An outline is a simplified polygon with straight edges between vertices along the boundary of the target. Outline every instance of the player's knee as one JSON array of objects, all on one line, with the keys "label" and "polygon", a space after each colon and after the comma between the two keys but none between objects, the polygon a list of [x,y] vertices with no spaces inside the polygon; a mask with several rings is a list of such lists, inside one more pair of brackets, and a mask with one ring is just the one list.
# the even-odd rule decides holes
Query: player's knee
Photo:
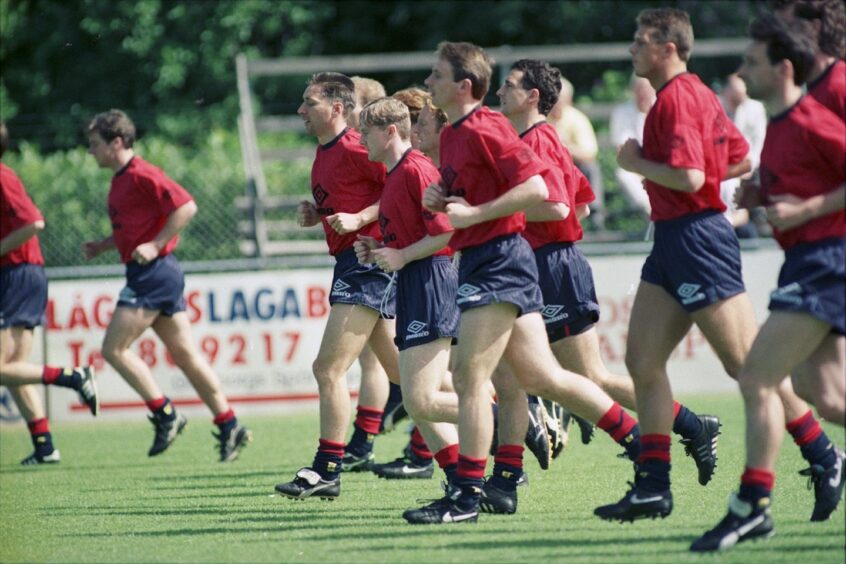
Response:
[{"label": "player's knee", "polygon": [[181,368],[190,365],[194,362],[195,350],[189,346],[181,345],[175,346],[168,347],[168,352],[170,353],[171,357],[176,365]]},{"label": "player's knee", "polygon": [[653,374],[657,372],[660,368],[649,358],[635,351],[627,350],[625,358],[625,364],[628,372],[635,381],[648,379]]},{"label": "player's knee", "polygon": [[741,393],[747,402],[759,400],[771,390],[769,388],[761,378],[757,377],[754,372],[741,370],[737,376],[737,379]]},{"label": "player's knee", "polygon": [[846,425],[846,399],[841,394],[831,393],[827,393],[823,390],[815,397],[813,402],[820,417],[826,420],[841,426]]},{"label": "player's knee", "polygon": [[126,349],[106,340],[104,341],[101,349],[101,353],[106,362],[113,366],[120,363],[123,354]]},{"label": "player's knee", "polygon": [[422,394],[412,394],[410,395],[403,395],[403,404],[409,415],[414,420],[430,420],[429,415],[431,411],[432,405],[431,399]]}]

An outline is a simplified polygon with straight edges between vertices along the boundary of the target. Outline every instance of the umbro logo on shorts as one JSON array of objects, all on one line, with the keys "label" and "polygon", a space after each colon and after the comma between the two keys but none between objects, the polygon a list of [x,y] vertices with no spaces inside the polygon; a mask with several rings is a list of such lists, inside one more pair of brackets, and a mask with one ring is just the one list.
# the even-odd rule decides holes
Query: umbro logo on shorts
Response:
[{"label": "umbro logo on shorts", "polygon": [[425,330],[427,328],[427,324],[420,321],[414,320],[408,325],[406,330],[408,334],[407,333],[406,339],[417,339],[425,337],[429,335],[429,332]]},{"label": "umbro logo on shorts", "polygon": [[801,295],[802,293],[802,287],[798,282],[794,282],[783,287],[778,288],[772,292],[770,296],[771,300],[795,304],[801,304],[803,300]]},{"label": "umbro logo on shorts", "polygon": [[479,301],[482,297],[478,294],[481,290],[480,288],[470,284],[462,284],[457,291],[458,296],[457,303],[459,304],[467,302],[472,302]]},{"label": "umbro logo on shorts", "polygon": [[677,292],[681,298],[682,304],[687,305],[705,299],[705,295],[704,292],[700,292],[701,284],[683,283],[678,287]]},{"label": "umbro logo on shorts", "polygon": [[541,311],[545,323],[548,324],[569,317],[568,313],[561,313],[565,306],[559,305],[546,305]]},{"label": "umbro logo on shorts", "polygon": [[332,296],[337,296],[350,297],[351,295],[347,290],[352,287],[341,279],[339,279],[333,284],[332,291]]},{"label": "umbro logo on shorts", "polygon": [[119,297],[119,301],[131,303],[135,303],[137,299],[135,291],[128,287],[124,287],[120,292]]},{"label": "umbro logo on shorts", "polygon": [[339,279],[334,283],[333,287],[333,291],[342,291],[350,288],[350,285],[346,283],[343,280]]}]

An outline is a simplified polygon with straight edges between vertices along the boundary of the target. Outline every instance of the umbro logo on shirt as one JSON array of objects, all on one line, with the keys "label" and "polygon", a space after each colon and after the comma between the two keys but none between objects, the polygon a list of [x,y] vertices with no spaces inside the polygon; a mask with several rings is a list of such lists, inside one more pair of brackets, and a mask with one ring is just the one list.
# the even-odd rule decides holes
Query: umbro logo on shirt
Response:
[{"label": "umbro logo on shirt", "polygon": [[320,207],[323,203],[330,194],[318,183],[312,190],[315,201]]},{"label": "umbro logo on shirt", "polygon": [[682,304],[686,305],[700,301],[705,299],[705,295],[704,292],[700,292],[701,285],[690,283],[683,283],[678,287],[677,292],[681,299]]}]

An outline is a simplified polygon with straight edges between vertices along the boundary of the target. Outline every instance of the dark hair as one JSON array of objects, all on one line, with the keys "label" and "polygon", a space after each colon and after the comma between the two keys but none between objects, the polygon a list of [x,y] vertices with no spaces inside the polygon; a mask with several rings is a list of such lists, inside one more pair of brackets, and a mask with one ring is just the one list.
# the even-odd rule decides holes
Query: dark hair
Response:
[{"label": "dark hair", "polygon": [[4,122],[0,122],[0,159],[8,148],[9,144],[9,136],[7,128]]},{"label": "dark hair", "polygon": [[437,56],[450,64],[453,74],[453,80],[457,82],[467,79],[471,81],[471,92],[474,99],[482,100],[489,90],[492,71],[493,60],[489,57],[481,47],[467,42],[449,42],[443,41],[437,47]]},{"label": "dark hair", "polygon": [[520,84],[525,90],[538,89],[539,95],[538,111],[543,115],[547,115],[557,102],[561,91],[561,72],[556,68],[550,66],[547,62],[533,59],[522,59],[512,64],[510,69],[524,72]]},{"label": "dark hair", "polygon": [[654,29],[649,38],[658,43],[673,43],[676,47],[677,54],[682,61],[688,61],[692,52],[694,41],[694,36],[689,14],[682,10],[671,8],[660,8],[656,9],[647,9],[640,12],[636,19],[637,25]]},{"label": "dark hair", "polygon": [[794,74],[793,80],[796,85],[800,85],[805,82],[814,64],[815,52],[815,46],[813,42],[809,23],[801,20],[789,23],[771,14],[763,14],[754,20],[749,27],[749,34],[752,39],[767,44],[767,57],[772,65],[784,60],[789,60],[793,66]]},{"label": "dark hair", "polygon": [[827,55],[843,59],[846,55],[846,8],[841,0],[801,0],[795,3],[794,15],[798,18],[810,21],[818,19],[821,23],[816,39],[820,51]]},{"label": "dark hair", "polygon": [[89,133],[97,133],[105,141],[110,142],[116,138],[120,137],[123,141],[124,146],[128,149],[132,147],[136,138],[136,131],[134,123],[123,111],[115,109],[110,110],[96,115],[90,123],[88,127]]},{"label": "dark hair", "polygon": [[343,74],[334,72],[322,72],[314,74],[308,82],[308,86],[317,86],[323,98],[332,102],[339,102],[343,105],[345,115],[355,108],[356,104],[355,85],[351,78]]}]

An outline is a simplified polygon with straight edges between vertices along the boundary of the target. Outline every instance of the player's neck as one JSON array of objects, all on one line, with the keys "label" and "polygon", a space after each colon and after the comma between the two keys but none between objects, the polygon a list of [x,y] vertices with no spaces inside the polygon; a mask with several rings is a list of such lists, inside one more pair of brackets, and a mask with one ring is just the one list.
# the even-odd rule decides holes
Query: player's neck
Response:
[{"label": "player's neck", "polygon": [[648,78],[653,88],[657,91],[672,79],[679,75],[687,72],[687,67],[685,62],[681,61],[672,61],[674,62],[669,62],[664,66],[656,70],[654,74]]},{"label": "player's neck", "polygon": [[824,53],[820,52],[816,54],[814,63],[808,77],[808,83],[812,82],[818,78],[827,70],[830,65],[834,63],[837,59]]},{"label": "player's neck", "polygon": [[430,158],[437,168],[438,167],[440,166],[439,161],[439,149],[436,148],[434,151],[428,152],[424,152],[424,155]]},{"label": "player's neck", "polygon": [[330,142],[340,135],[348,126],[347,122],[344,120],[336,120],[323,132],[316,136],[320,145],[324,145]]},{"label": "player's neck", "polygon": [[537,123],[546,121],[546,118],[539,113],[536,108],[525,112],[524,112],[507,116],[512,125],[519,134],[522,134]]},{"label": "player's neck", "polygon": [[768,115],[775,116],[780,114],[797,103],[802,98],[802,89],[791,81],[776,89],[770,97],[765,102]]},{"label": "player's neck", "polygon": [[408,150],[411,149],[411,145],[409,141],[405,140],[401,140],[396,142],[392,142],[387,148],[385,155],[382,161],[385,165],[388,171],[391,171],[400,161]]},{"label": "player's neck", "polygon": [[472,112],[482,104],[481,100],[466,99],[462,100],[456,100],[445,108],[443,108],[448,118],[449,122],[455,123]]},{"label": "player's neck", "polygon": [[119,171],[124,168],[127,164],[135,155],[134,150],[132,149],[123,149],[118,152],[115,160],[111,167],[111,168],[115,173]]}]

